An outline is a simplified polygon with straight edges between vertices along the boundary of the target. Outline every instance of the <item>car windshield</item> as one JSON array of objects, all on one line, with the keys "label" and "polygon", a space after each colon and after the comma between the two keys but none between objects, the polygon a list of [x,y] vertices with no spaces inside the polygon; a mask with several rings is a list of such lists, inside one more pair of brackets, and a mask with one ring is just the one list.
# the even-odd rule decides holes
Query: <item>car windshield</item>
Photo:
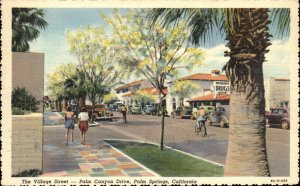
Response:
[{"label": "car windshield", "polygon": [[273,111],[270,113],[275,114],[279,111],[277,109],[273,109],[275,110],[271,110]]},{"label": "car windshield", "polygon": [[192,108],[190,107],[183,107],[184,110],[192,110]]}]

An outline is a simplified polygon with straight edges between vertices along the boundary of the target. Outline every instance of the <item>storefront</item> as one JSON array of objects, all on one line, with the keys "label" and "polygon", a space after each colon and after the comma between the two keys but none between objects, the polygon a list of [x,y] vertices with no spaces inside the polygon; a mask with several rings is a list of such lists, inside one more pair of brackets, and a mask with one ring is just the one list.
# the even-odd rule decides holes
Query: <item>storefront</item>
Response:
[{"label": "storefront", "polygon": [[229,106],[230,96],[229,94],[224,93],[220,93],[215,95],[214,94],[210,94],[202,96],[197,97],[192,99],[188,101],[193,108],[198,108],[200,106],[218,106],[227,107]]}]

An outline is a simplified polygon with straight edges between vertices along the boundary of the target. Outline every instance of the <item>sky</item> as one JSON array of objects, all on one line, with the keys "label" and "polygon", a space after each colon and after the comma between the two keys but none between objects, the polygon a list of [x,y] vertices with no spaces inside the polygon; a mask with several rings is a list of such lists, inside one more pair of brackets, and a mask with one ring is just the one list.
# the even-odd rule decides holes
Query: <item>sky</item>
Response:
[{"label": "sky", "polygon": [[[88,8],[84,9],[72,8],[64,9],[66,8],[55,8],[51,9],[45,9],[45,19],[48,23],[48,27],[44,30],[40,30],[40,36],[34,41],[30,43],[30,52],[41,52],[45,53],[45,87],[47,82],[47,74],[54,70],[58,65],[62,63],[77,62],[76,58],[69,53],[69,45],[67,41],[67,35],[68,31],[74,31],[80,28],[86,28],[88,25],[93,26],[104,26],[109,33],[111,30],[105,21],[100,16],[100,11],[106,14],[110,14],[112,9],[104,9],[96,8],[98,9]],[[290,43],[288,38],[281,40],[275,38],[271,39],[272,45],[267,48],[271,51],[265,55],[267,62],[264,63],[264,77],[289,78],[290,69],[291,60],[290,62],[291,52],[289,49]],[[209,42],[201,48],[205,51],[205,61],[203,65],[193,69],[192,72],[182,72],[181,76],[197,73],[210,73],[212,70],[217,69],[221,70],[224,65],[229,59],[228,57],[224,57],[224,51],[229,50],[225,46],[226,42],[222,36],[214,38],[212,42]],[[126,8],[120,11],[122,12],[126,12]],[[271,28],[271,35],[272,33],[274,29]]]}]

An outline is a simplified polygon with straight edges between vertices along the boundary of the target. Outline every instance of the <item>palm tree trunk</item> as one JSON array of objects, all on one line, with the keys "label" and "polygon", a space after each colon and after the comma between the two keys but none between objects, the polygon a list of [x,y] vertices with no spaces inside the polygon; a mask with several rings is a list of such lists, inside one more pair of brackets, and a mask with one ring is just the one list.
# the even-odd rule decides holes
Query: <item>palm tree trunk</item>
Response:
[{"label": "palm tree trunk", "polygon": [[68,101],[67,98],[64,98],[63,105],[63,109],[66,110],[68,105]]},{"label": "palm tree trunk", "polygon": [[79,98],[79,104],[78,102],[79,106],[79,110],[80,109],[85,106],[85,97],[87,96],[84,95],[80,95]]},{"label": "palm tree trunk", "polygon": [[57,98],[54,102],[54,107],[57,112],[59,109],[58,102]]},{"label": "palm tree trunk", "polygon": [[62,111],[62,105],[61,101],[63,100],[59,99],[58,100],[58,110],[59,112]]},{"label": "palm tree trunk", "polygon": [[265,101],[264,94],[263,71],[262,67],[265,59],[264,54],[268,52],[266,48],[270,45],[269,41],[268,26],[269,23],[268,18],[267,9],[234,9],[233,31],[228,31],[228,37],[229,43],[227,44],[231,52],[226,53],[231,57],[229,61],[224,67],[231,84],[230,107],[231,111],[228,148],[224,171],[224,176],[270,176],[269,167],[267,159],[265,132],[266,134],[265,119]]}]

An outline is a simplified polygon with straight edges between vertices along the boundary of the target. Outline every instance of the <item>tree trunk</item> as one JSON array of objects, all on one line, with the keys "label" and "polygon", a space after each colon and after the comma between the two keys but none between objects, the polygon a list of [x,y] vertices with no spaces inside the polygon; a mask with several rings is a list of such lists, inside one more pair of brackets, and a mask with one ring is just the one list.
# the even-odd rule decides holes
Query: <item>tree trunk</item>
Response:
[{"label": "tree trunk", "polygon": [[86,96],[84,95],[80,95],[79,97],[79,101],[78,105],[79,109],[80,109],[85,106],[85,100]]},{"label": "tree trunk", "polygon": [[59,109],[58,102],[57,98],[54,102],[54,107],[57,112]]},{"label": "tree trunk", "polygon": [[61,112],[62,110],[62,105],[61,101],[63,100],[59,99],[58,102],[58,111]]},{"label": "tree trunk", "polygon": [[68,100],[65,98],[64,97],[63,104],[63,109],[66,110],[68,105]]},{"label": "tree trunk", "polygon": [[159,108],[161,111],[161,139],[160,146],[160,150],[163,150],[164,144],[164,108],[162,104],[162,101],[163,99],[160,92],[159,96],[159,100],[160,100],[159,104]]},{"label": "tree trunk", "polygon": [[93,123],[94,119],[94,112],[95,100],[93,99],[92,101],[91,99],[92,105],[91,118],[90,118]]},{"label": "tree trunk", "polygon": [[265,59],[264,54],[268,51],[265,49],[269,46],[268,23],[269,25],[267,9],[235,9],[235,15],[239,16],[240,24],[238,24],[237,17],[234,17],[234,32],[228,32],[229,43],[227,45],[231,51],[227,53],[230,57],[229,61],[225,66],[226,73],[230,81],[231,86],[230,103],[231,114],[229,131],[228,150],[224,170],[224,176],[270,176],[267,158],[265,132],[266,134],[265,117],[265,101],[264,94],[263,71],[262,66]]}]

